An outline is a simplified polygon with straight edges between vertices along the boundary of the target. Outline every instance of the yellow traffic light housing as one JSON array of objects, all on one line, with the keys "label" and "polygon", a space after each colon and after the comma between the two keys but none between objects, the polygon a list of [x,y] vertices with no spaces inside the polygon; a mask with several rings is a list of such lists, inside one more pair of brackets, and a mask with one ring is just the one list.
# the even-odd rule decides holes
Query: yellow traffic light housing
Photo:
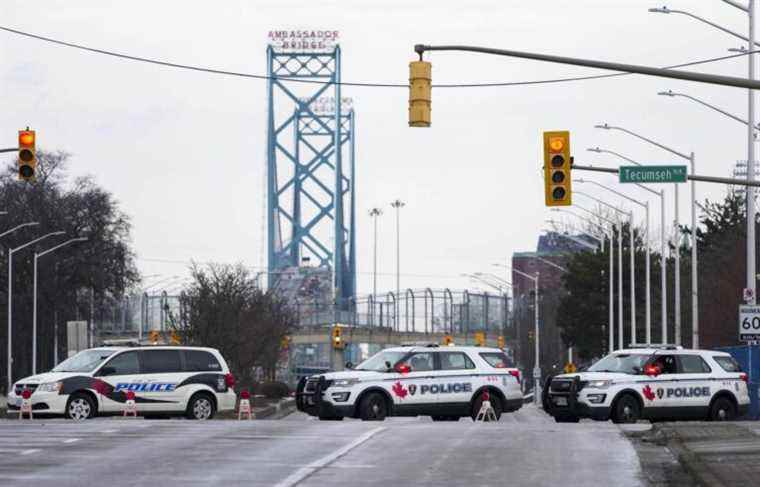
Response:
[{"label": "yellow traffic light housing", "polygon": [[477,346],[484,347],[486,344],[486,336],[485,332],[475,332],[474,337],[475,345]]},{"label": "yellow traffic light housing", "polygon": [[290,346],[291,337],[287,335],[281,339],[281,350],[286,351],[288,351]]},{"label": "yellow traffic light housing", "polygon": [[503,350],[504,348],[505,350],[505,338],[503,335],[499,335],[497,341],[498,348]]},{"label": "yellow traffic light housing", "polygon": [[559,206],[570,206],[572,202],[572,188],[570,144],[570,133],[566,131],[554,131],[552,132],[544,132],[544,169],[545,191],[545,205],[550,207]]},{"label": "yellow traffic light housing", "polygon": [[172,330],[171,332],[170,339],[170,343],[173,345],[180,345],[181,343],[181,338],[179,334],[178,334],[176,330]]},{"label": "yellow traffic light housing", "polygon": [[445,346],[453,346],[454,344],[454,340],[452,336],[450,335],[445,335],[443,338],[442,344]]},{"label": "yellow traffic light housing", "polygon": [[432,77],[432,64],[421,60],[410,62],[409,95],[409,127],[430,127],[431,121]]},{"label": "yellow traffic light housing", "polygon": [[334,349],[341,350],[345,348],[345,344],[342,337],[342,331],[340,327],[334,326],[331,333],[332,339],[332,345]]},{"label": "yellow traffic light housing", "polygon": [[153,345],[158,344],[159,338],[160,340],[160,335],[158,331],[156,330],[151,330],[149,333],[149,340]]},{"label": "yellow traffic light housing", "polygon": [[18,179],[24,181],[34,181],[36,178],[36,168],[37,164],[36,153],[36,132],[27,128],[27,130],[20,130],[18,133]]}]

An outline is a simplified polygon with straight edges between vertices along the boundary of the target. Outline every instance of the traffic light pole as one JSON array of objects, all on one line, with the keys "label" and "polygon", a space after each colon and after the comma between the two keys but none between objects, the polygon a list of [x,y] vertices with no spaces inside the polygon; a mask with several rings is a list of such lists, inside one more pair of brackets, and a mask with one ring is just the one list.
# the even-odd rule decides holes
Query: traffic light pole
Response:
[{"label": "traffic light pole", "polygon": [[640,74],[659,77],[741,88],[760,90],[760,81],[751,79],[669,69],[602,61],[509,50],[473,46],[457,45],[446,45],[436,46],[419,44],[414,46],[414,50],[421,58],[424,51],[462,51],[521,58],[563,64],[588,67],[607,70]]}]

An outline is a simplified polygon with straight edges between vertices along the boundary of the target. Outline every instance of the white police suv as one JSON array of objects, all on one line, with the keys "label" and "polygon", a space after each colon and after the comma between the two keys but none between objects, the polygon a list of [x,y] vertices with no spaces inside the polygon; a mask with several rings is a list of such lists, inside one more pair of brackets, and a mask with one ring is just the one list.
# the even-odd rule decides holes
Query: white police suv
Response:
[{"label": "white police suv", "polygon": [[31,391],[32,408],[35,415],[63,415],[68,418],[80,420],[91,418],[97,415],[120,414],[123,410],[129,390],[133,392],[138,413],[145,416],[172,415],[185,415],[191,419],[211,419],[217,411],[232,410],[235,406],[234,378],[221,354],[215,349],[207,348],[163,346],[129,348],[107,347],[84,350],[64,361],[51,371],[22,379],[15,383],[8,396],[8,413],[18,412],[24,389]]},{"label": "white police suv", "polygon": [[679,346],[651,346],[616,351],[597,362],[585,372],[560,375],[551,379],[544,404],[557,422],[577,422],[581,417],[622,423],[635,422],[640,419],[659,420],[681,420],[685,419],[732,420],[746,413],[749,403],[747,376],[728,353],[715,351],[683,349]]},{"label": "white police suv", "polygon": [[435,421],[457,420],[461,417],[475,417],[480,409],[483,391],[488,391],[497,419],[504,412],[517,411],[523,404],[519,371],[509,366],[507,355],[500,349],[465,346],[445,346],[430,345],[396,347],[383,350],[351,370],[323,374],[302,379],[297,386],[296,405],[299,410],[323,420],[340,420],[347,416],[364,420],[383,420],[388,416],[407,416],[430,415]]}]

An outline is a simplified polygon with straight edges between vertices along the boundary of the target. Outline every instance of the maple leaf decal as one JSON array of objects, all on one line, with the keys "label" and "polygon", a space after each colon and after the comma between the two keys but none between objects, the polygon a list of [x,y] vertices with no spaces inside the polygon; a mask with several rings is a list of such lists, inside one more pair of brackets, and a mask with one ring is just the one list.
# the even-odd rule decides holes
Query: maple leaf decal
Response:
[{"label": "maple leaf decal", "polygon": [[399,380],[399,382],[397,382],[393,385],[392,390],[396,396],[397,396],[402,399],[406,397],[408,393],[407,389],[402,385]]},{"label": "maple leaf decal", "polygon": [[654,392],[652,391],[650,386],[648,384],[642,391],[647,400],[653,401],[656,397]]}]

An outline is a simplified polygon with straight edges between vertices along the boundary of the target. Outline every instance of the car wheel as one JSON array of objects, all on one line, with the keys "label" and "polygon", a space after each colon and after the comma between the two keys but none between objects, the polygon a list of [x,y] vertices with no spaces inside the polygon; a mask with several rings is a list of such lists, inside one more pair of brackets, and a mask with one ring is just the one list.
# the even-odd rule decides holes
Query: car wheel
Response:
[{"label": "car wheel", "polygon": [[212,419],[215,413],[214,401],[210,395],[205,393],[200,393],[191,397],[187,407],[186,415],[188,419],[203,420]]},{"label": "car wheel", "polygon": [[371,392],[362,399],[360,409],[360,416],[363,421],[384,421],[388,414],[388,405],[385,398],[381,393],[375,392]]},{"label": "car wheel", "polygon": [[579,423],[580,419],[579,417],[573,415],[565,414],[559,414],[555,416],[554,415],[555,422],[560,423]]},{"label": "car wheel", "polygon": [[627,394],[618,399],[613,412],[613,423],[636,423],[641,417],[641,408],[637,399],[633,395]]},{"label": "car wheel", "polygon": [[70,396],[67,402],[66,411],[66,418],[78,421],[94,418],[96,414],[96,407],[92,399],[89,395],[82,393],[76,393]]},{"label": "car wheel", "polygon": [[[496,421],[499,421],[503,410],[500,399],[493,394],[490,394],[490,402],[495,414]],[[474,422],[482,406],[482,394],[478,393],[476,397],[473,401],[471,411],[471,417]],[[486,422],[490,419],[485,418]]]},{"label": "car wheel", "polygon": [[712,421],[733,421],[736,417],[736,408],[731,400],[725,397],[717,398],[710,409],[709,419]]}]

